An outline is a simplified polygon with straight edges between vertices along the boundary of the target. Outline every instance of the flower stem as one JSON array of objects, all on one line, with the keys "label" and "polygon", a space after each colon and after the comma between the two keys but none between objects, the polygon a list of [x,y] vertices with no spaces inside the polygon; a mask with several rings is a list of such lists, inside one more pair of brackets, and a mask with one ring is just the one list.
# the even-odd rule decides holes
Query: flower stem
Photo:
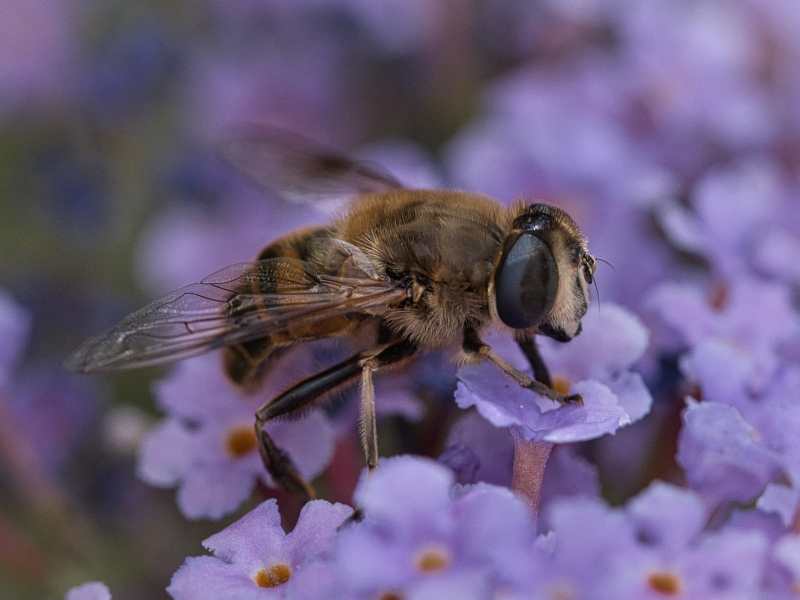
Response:
[{"label": "flower stem", "polygon": [[534,523],[537,519],[543,480],[546,464],[555,443],[543,441],[526,440],[520,428],[513,426],[509,427],[514,443],[514,458],[512,476],[511,489],[521,495],[529,505],[533,513]]}]

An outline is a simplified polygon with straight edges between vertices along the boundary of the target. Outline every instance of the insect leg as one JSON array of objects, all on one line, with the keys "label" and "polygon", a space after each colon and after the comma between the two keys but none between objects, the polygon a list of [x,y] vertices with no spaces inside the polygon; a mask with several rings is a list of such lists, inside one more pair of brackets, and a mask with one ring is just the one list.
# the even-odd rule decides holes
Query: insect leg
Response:
[{"label": "insect leg", "polygon": [[[378,463],[378,451],[376,417],[374,402],[374,388],[371,374],[376,370],[399,362],[413,355],[417,349],[413,344],[404,341],[388,346],[381,346],[379,352],[361,360],[362,370],[361,405],[359,427],[360,425],[360,437],[365,456],[369,476],[373,473]],[[364,512],[360,507],[356,507],[353,513],[341,526],[345,527],[352,523],[361,521],[364,517]]]},{"label": "insect leg", "polygon": [[369,472],[373,471],[378,463],[378,456],[377,435],[374,402],[374,389],[372,379],[372,373],[376,370],[394,364],[412,356],[417,350],[416,346],[406,341],[402,341],[381,349],[378,353],[361,359],[362,375],[360,425],[361,440]]},{"label": "insect leg", "polygon": [[552,382],[548,367],[545,364],[539,352],[535,339],[531,336],[530,338],[517,339],[518,345],[525,355],[531,366],[534,374],[534,378],[548,387],[552,387]]},{"label": "insect leg", "polygon": [[462,348],[465,353],[471,356],[479,356],[489,360],[498,367],[508,376],[521,386],[547,398],[563,404],[570,403],[582,404],[582,398],[580,394],[567,395],[557,392],[547,385],[536,380],[521,372],[491,350],[489,346],[481,341],[476,331],[471,328],[465,328]]},{"label": "insect leg", "polygon": [[307,502],[315,497],[314,491],[299,473],[288,454],[276,446],[264,427],[267,421],[283,416],[289,416],[307,408],[333,390],[355,381],[361,372],[360,355],[356,355],[320,373],[302,381],[273,399],[258,410],[255,415],[256,419],[255,428],[263,463],[275,482],[288,491],[301,497]]},{"label": "insect leg", "polygon": [[288,455],[276,446],[264,428],[265,423],[272,419],[295,414],[308,408],[334,390],[356,381],[361,374],[362,380],[362,404],[361,413],[362,441],[370,470],[377,464],[377,446],[374,407],[374,390],[372,384],[372,372],[410,357],[417,348],[407,342],[402,341],[391,344],[383,344],[372,350],[360,353],[297,384],[272,400],[257,411],[255,427],[263,462],[273,479],[288,491],[297,494],[307,500],[314,497],[313,490],[300,474]]}]

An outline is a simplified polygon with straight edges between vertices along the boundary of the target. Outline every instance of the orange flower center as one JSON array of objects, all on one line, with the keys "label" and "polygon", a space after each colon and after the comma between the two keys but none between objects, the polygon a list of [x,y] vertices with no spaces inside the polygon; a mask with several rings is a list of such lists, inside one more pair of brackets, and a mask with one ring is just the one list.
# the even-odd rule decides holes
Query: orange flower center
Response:
[{"label": "orange flower center", "polygon": [[557,376],[552,379],[552,389],[562,394],[568,394],[572,384],[569,379],[561,376]]},{"label": "orange flower center", "polygon": [[274,588],[287,582],[291,577],[291,568],[288,564],[282,563],[276,563],[268,569],[262,569],[256,572],[253,578],[255,582],[259,587],[266,588]]},{"label": "orange flower center", "polygon": [[681,582],[679,578],[676,574],[668,572],[654,572],[649,574],[647,579],[649,586],[658,592],[667,595],[678,595],[681,591]]},{"label": "orange flower center", "polygon": [[415,562],[418,569],[424,573],[428,573],[440,571],[446,568],[450,563],[451,558],[449,551],[445,548],[436,546],[423,549],[417,556]]},{"label": "orange flower center", "polygon": [[255,432],[253,427],[249,425],[238,425],[229,430],[224,442],[227,451],[233,458],[239,458],[256,449],[258,443]]}]

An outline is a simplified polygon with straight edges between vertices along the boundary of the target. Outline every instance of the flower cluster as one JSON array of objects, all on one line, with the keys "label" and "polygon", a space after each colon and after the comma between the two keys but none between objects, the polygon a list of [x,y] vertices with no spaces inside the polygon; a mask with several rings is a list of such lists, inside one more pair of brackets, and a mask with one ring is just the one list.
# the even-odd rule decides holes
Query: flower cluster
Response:
[{"label": "flower cluster", "polygon": [[[167,591],[177,600],[229,597],[244,598],[433,598],[452,597],[476,600],[500,596],[519,599],[558,598],[638,599],[664,596],[718,598],[780,597],[789,591],[787,573],[797,568],[796,540],[792,535],[770,540],[770,528],[763,524],[707,530],[710,513],[697,493],[663,483],[654,483],[622,508],[611,508],[599,498],[575,497],[554,501],[549,508],[550,532],[536,537],[528,506],[506,488],[483,483],[465,488],[456,486],[451,471],[429,460],[405,456],[386,460],[357,490],[356,499],[367,517],[361,522],[351,521],[352,508],[317,500],[306,505],[294,530],[287,535],[281,528],[276,502],[266,501],[237,522],[203,542],[212,555],[188,559],[175,575]],[[770,568],[775,572],[768,589],[764,589],[764,573]]]}]

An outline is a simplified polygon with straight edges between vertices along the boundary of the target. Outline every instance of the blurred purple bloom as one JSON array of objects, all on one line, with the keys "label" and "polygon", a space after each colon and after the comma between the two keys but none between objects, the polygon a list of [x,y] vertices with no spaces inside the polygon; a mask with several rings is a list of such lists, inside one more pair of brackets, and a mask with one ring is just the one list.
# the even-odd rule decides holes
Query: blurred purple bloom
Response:
[{"label": "blurred purple bloom", "polygon": [[3,5],[4,17],[0,23],[0,56],[4,57],[0,65],[0,118],[6,118],[10,113],[35,108],[48,108],[67,100],[70,79],[75,73],[75,60],[77,56],[76,7],[79,3],[62,0],[44,0],[33,3],[22,0],[6,0]]},{"label": "blurred purple bloom", "polygon": [[204,52],[192,54],[188,72],[192,87],[184,90],[188,121],[194,124],[203,139],[242,123],[268,123],[335,143],[345,140],[357,139],[364,126],[362,115],[352,109],[354,87],[347,84],[352,80],[347,74],[352,44],[343,44],[332,29],[313,25],[313,20],[284,18],[272,10],[268,17],[276,28],[284,29],[280,35],[265,36],[256,44],[244,33],[252,27],[252,19],[246,19],[229,29],[225,47],[213,53]]},{"label": "blurred purple bloom", "polygon": [[715,271],[726,279],[735,279],[750,267],[754,248],[759,237],[773,217],[783,190],[776,165],[762,160],[743,164],[725,171],[710,171],[693,187],[693,212],[676,202],[663,202],[658,208],[661,224],[672,242],[680,249],[698,254],[708,259]]},{"label": "blurred purple bloom", "polygon": [[446,4],[421,0],[404,1],[400,0],[339,0],[338,4],[343,8],[349,9],[350,15],[368,29],[371,40],[388,53],[398,55],[417,54],[433,46],[439,37],[446,34],[443,30],[446,23],[447,12]]},{"label": "blurred purple bloom", "polygon": [[373,476],[362,482],[355,497],[367,516],[361,524],[343,530],[337,554],[338,570],[356,597],[374,597],[384,593],[394,593],[406,597],[435,598],[439,597],[486,598],[499,590],[518,591],[527,580],[527,566],[533,558],[533,525],[528,507],[509,490],[484,484],[473,485],[457,498],[452,497],[453,476],[447,469],[429,460],[404,456],[384,460]]},{"label": "blurred purple bloom", "polygon": [[709,533],[704,528],[708,516],[700,499],[690,492],[662,483],[654,483],[622,509],[611,509],[597,499],[567,499],[555,502],[550,509],[554,550],[551,563],[545,566],[538,584],[542,589],[557,589],[574,596],[602,599],[635,599],[679,595],[689,598],[736,598],[757,597],[767,546],[765,535],[755,531],[744,532],[730,529]]},{"label": "blurred purple bloom", "polygon": [[774,455],[758,441],[758,434],[733,407],[714,402],[690,403],[683,416],[684,424],[680,434],[677,461],[686,472],[688,485],[715,504],[725,501],[747,502],[761,493],[767,484],[775,480],[782,472],[781,466]]},{"label": "blurred purple bloom", "polygon": [[215,555],[189,558],[173,577],[167,591],[176,600],[197,600],[235,597],[243,600],[265,598],[302,597],[306,595],[292,596],[292,589],[312,586],[314,582],[302,581],[308,578],[316,579],[323,575],[313,568],[313,563],[329,559],[339,527],[352,512],[350,507],[340,504],[333,505],[324,501],[312,501],[304,506],[294,530],[287,535],[282,529],[276,500],[272,499],[264,502],[229,527],[205,540],[202,544]]},{"label": "blurred purple bloom", "polygon": [[88,582],[70,589],[65,596],[64,600],[111,600],[112,597],[109,589],[103,582]]},{"label": "blurred purple bloom", "polygon": [[[295,360],[294,369],[281,369],[257,395],[249,396],[238,390],[224,377],[218,354],[213,353],[181,362],[169,377],[161,381],[156,388],[158,402],[168,415],[149,432],[141,448],[138,469],[140,476],[149,483],[163,487],[179,486],[177,500],[182,512],[189,518],[218,518],[233,511],[248,497],[259,480],[270,486],[271,482],[261,461],[254,432],[254,412],[302,371],[303,365]],[[332,455],[334,440],[333,431],[327,419],[317,410],[302,419],[294,421],[276,421],[268,424],[267,429],[277,445],[287,451],[302,475],[310,480],[326,467]]]},{"label": "blurred purple bloom", "polygon": [[[684,357],[683,367],[690,379],[699,385],[704,401],[700,403],[692,401],[684,415],[684,424],[679,440],[678,461],[686,471],[689,484],[713,502],[750,500],[763,491],[767,485],[785,474],[792,482],[800,479],[800,444],[797,440],[797,432],[800,425],[800,368],[784,367],[777,370],[760,395],[752,394],[749,382],[752,365],[750,357],[728,344],[713,339],[699,344]],[[787,501],[796,505],[797,497],[788,490],[782,494],[779,486],[772,489],[764,504],[765,509],[771,505],[785,515]]]},{"label": "blurred purple bloom", "polygon": [[796,550],[790,545],[788,549],[790,556],[780,557],[781,552],[782,538],[792,539],[797,537],[792,534],[787,535],[786,529],[776,515],[758,510],[746,509],[736,509],[731,516],[728,527],[743,532],[756,532],[766,537],[769,547],[766,564],[763,571],[761,587],[758,597],[767,600],[782,600],[793,596],[799,580],[791,573],[791,568],[784,562],[784,558],[797,560],[800,555],[791,556]]},{"label": "blurred purple bloom", "polygon": [[441,174],[436,170],[432,157],[428,155],[422,147],[407,139],[391,139],[359,148],[357,156],[373,161],[382,166],[406,187],[413,189],[432,189],[445,187]]},{"label": "blurred purple bloom", "polygon": [[688,284],[666,283],[653,292],[649,301],[651,307],[670,330],[679,334],[685,346],[694,347],[704,341],[712,339],[720,340],[734,347],[750,361],[748,384],[752,392],[759,393],[774,374],[781,362],[782,345],[796,339],[800,330],[800,317],[792,305],[788,288],[780,284],[758,280],[740,274],[719,292],[720,298],[711,298],[697,286]]},{"label": "blurred purple bloom", "polygon": [[8,404],[7,414],[17,433],[29,441],[31,452],[39,468],[53,474],[64,468],[97,429],[99,421],[98,389],[95,381],[55,369],[49,370],[38,369],[34,371],[27,371],[16,377]]},{"label": "blurred purple bloom", "polygon": [[774,210],[766,226],[755,233],[757,237],[752,253],[753,267],[760,273],[767,275],[791,285],[800,281],[800,267],[795,259],[800,251],[800,208],[797,201],[798,188],[795,182],[781,197],[782,202]]},{"label": "blurred purple bloom", "polygon": [[531,68],[521,69],[504,78],[489,91],[488,100],[491,110],[488,116],[466,128],[455,138],[448,150],[448,162],[456,186],[485,192],[507,202],[521,194],[528,196],[532,191],[570,187],[576,190],[591,190],[609,197],[624,198],[623,202],[641,198],[642,189],[663,178],[661,168],[645,162],[639,149],[617,116],[623,109],[625,83],[618,70],[608,63],[587,61],[570,70],[567,76],[555,77],[550,70]]},{"label": "blurred purple bloom", "polygon": [[9,384],[10,377],[25,346],[31,326],[31,316],[5,292],[0,289],[0,340],[3,340],[0,344],[0,391]]},{"label": "blurred purple bloom", "polygon": [[786,527],[791,526],[800,503],[800,487],[791,486],[780,483],[770,483],[766,487],[763,493],[758,499],[756,507],[765,513],[775,513],[781,520],[782,524]]},{"label": "blurred purple bloom", "polygon": [[438,462],[446,466],[452,470],[457,484],[470,484],[477,481],[476,474],[481,465],[481,461],[470,447],[462,444],[453,444],[448,446],[438,458]]},{"label": "blurred purple bloom", "polygon": [[790,574],[793,581],[792,592],[796,593],[796,587],[800,579],[800,537],[795,534],[791,535],[787,535],[776,542],[773,551],[773,555],[776,561],[784,567]]},{"label": "blurred purple bloom", "polygon": [[[474,405],[482,415],[497,427],[520,425],[525,439],[560,443],[586,440],[610,433],[641,418],[649,411],[652,399],[640,376],[628,370],[647,348],[648,332],[637,319],[620,307],[604,304],[599,312],[592,310],[583,318],[583,333],[569,343],[560,346],[543,342],[542,355],[552,372],[554,382],[564,382],[559,387],[583,395],[583,406],[572,405],[560,406],[518,386],[492,365],[486,363],[460,368],[458,374],[460,381],[456,393],[457,404],[463,409]],[[525,371],[519,350],[512,350],[507,343],[505,353],[517,352],[511,363]],[[498,341],[493,343],[496,348],[503,343]]]},{"label": "blurred purple bloom", "polygon": [[788,230],[781,224],[777,224],[763,234],[754,254],[755,267],[769,275],[789,283],[800,281],[800,263],[794,258],[800,255],[800,227],[795,231]]},{"label": "blurred purple bloom", "polygon": [[770,141],[778,133],[775,108],[758,72],[760,44],[769,42],[760,38],[764,29],[754,25],[757,19],[751,3],[741,2],[723,5],[705,4],[696,7],[664,3],[654,4],[635,2],[630,11],[619,11],[618,15],[624,55],[631,61],[626,66],[635,82],[639,102],[644,105],[649,122],[639,126],[651,136],[649,148],[658,158],[685,172],[712,163],[716,143],[731,149],[744,151]]},{"label": "blurred purple bloom", "polygon": [[175,80],[176,53],[170,42],[171,37],[165,25],[158,22],[144,22],[114,33],[98,44],[83,80],[82,99],[100,120],[108,122],[135,115],[157,98],[157,93],[163,89],[170,79]]},{"label": "blurred purple bloom", "polygon": [[326,215],[307,205],[300,206],[273,198],[265,198],[263,192],[239,187],[236,194],[226,199],[221,206],[211,209],[196,205],[181,204],[170,207],[149,224],[140,241],[138,269],[143,284],[155,294],[163,294],[185,285],[199,281],[219,269],[235,263],[252,261],[262,247],[295,228],[325,222]]},{"label": "blurred purple bloom", "polygon": [[27,446],[21,452],[34,462],[27,467],[45,471],[52,474],[58,471],[73,457],[75,452],[97,426],[97,392],[95,382],[55,369],[36,367],[16,369],[27,342],[32,323],[31,317],[25,309],[0,289],[0,376],[0,410],[11,435],[19,436],[16,443]]}]

